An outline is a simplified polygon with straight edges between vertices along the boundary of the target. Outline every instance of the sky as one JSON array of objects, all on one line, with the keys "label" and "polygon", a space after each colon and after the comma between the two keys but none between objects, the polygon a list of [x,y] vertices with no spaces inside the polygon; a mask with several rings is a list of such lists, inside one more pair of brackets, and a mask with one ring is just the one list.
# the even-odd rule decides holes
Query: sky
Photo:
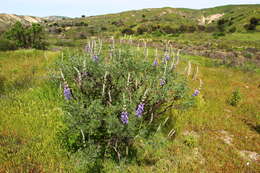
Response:
[{"label": "sky", "polygon": [[0,13],[16,14],[21,15],[29,15],[42,17],[55,15],[62,16],[75,17],[79,17],[84,14],[84,15],[89,16],[120,12],[128,10],[134,10],[146,8],[174,7],[175,8],[189,8],[196,9],[207,8],[224,5],[233,4],[260,4],[260,0],[1,0]]}]

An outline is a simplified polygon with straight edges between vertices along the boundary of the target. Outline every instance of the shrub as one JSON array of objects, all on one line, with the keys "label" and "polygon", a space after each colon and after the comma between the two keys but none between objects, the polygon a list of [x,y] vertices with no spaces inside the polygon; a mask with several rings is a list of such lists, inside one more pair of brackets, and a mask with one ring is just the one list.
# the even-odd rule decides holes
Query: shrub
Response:
[{"label": "shrub", "polygon": [[3,39],[1,40],[0,38],[0,51],[15,50],[17,49],[17,47],[15,43],[11,41]]},{"label": "shrub", "polygon": [[101,27],[101,31],[107,31],[108,30],[107,27],[103,26]]},{"label": "shrub", "polygon": [[242,97],[240,92],[237,88],[237,90],[233,91],[231,96],[229,100],[228,99],[228,103],[232,106],[237,106],[241,101]]},{"label": "shrub", "polygon": [[198,25],[197,27],[199,31],[205,31],[206,29],[207,28],[203,25]]},{"label": "shrub", "polygon": [[143,25],[138,27],[136,32],[137,32],[138,35],[141,35],[148,31],[147,27]]},{"label": "shrub", "polygon": [[236,32],[236,27],[234,26],[229,29],[229,33],[233,33]]},{"label": "shrub", "polygon": [[196,27],[194,26],[188,26],[188,27],[187,31],[191,33],[195,32],[196,31]]},{"label": "shrub", "polygon": [[162,29],[161,30],[167,34],[174,34],[178,32],[178,30],[174,28],[172,28],[172,27],[167,25],[167,26],[162,27]]},{"label": "shrub", "polygon": [[124,26],[124,22],[121,20],[117,21],[113,21],[111,24],[119,27],[122,26]]},{"label": "shrub", "polygon": [[254,17],[250,19],[250,24],[254,25],[258,25],[258,22],[260,20]]},{"label": "shrub", "polygon": [[[64,83],[64,95],[66,99],[64,110],[67,115],[68,128],[63,133],[64,145],[73,152],[79,151],[84,152],[86,158],[102,158],[100,159],[109,158],[120,160],[123,158],[134,159],[135,151],[133,144],[137,136],[142,137],[150,137],[166,124],[167,116],[163,113],[172,108],[184,110],[192,103],[192,98],[187,94],[188,90],[185,79],[170,67],[168,62],[153,66],[151,62],[145,61],[142,54],[137,57],[127,48],[123,48],[119,51],[114,51],[111,59],[107,59],[107,54],[92,54],[94,49],[87,46],[86,51],[92,55],[67,52],[64,52],[61,63],[57,67],[62,70],[64,81],[57,81]],[[100,48],[95,48],[96,51]]]},{"label": "shrub", "polygon": [[256,25],[252,24],[248,24],[244,25],[244,28],[249,31],[252,31],[256,29]]},{"label": "shrub", "polygon": [[31,26],[24,26],[19,22],[17,22],[17,23],[13,25],[11,29],[5,33],[5,35],[8,40],[10,40],[14,41],[17,47],[26,48],[46,49],[46,43],[44,39],[45,39],[44,30],[42,26],[38,24],[33,23]]},{"label": "shrub", "polygon": [[124,34],[129,35],[133,35],[134,34],[134,30],[133,30],[130,28],[126,28],[122,30],[121,33]]},{"label": "shrub", "polygon": [[188,29],[189,28],[185,25],[181,25],[179,28],[179,31],[182,33],[186,32]]}]

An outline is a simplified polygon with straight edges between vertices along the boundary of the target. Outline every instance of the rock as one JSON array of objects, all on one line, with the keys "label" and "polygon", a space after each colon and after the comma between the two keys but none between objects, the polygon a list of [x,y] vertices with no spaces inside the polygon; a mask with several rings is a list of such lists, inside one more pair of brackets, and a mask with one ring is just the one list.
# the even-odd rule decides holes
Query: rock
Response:
[{"label": "rock", "polygon": [[239,151],[239,155],[245,159],[251,161],[260,161],[260,155],[258,153],[250,151],[242,150],[243,151]]},{"label": "rock", "polygon": [[230,135],[227,131],[223,130],[221,130],[220,133],[221,136],[220,137],[221,140],[224,140],[222,141],[228,145],[232,145],[233,137],[233,135]]}]

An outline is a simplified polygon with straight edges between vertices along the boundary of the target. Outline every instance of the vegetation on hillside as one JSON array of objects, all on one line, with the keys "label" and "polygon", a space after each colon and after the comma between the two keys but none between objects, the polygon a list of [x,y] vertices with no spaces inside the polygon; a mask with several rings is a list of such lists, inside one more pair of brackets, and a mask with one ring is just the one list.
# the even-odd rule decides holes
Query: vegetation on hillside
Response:
[{"label": "vegetation on hillside", "polygon": [[[166,8],[158,9],[147,9],[116,14],[88,17],[84,15],[75,19],[62,18],[58,21],[45,21],[43,25],[37,24],[25,25],[18,23],[2,34],[0,43],[0,172],[109,172],[113,173],[136,172],[225,172],[229,173],[246,172],[260,172],[259,162],[260,130],[260,90],[260,58],[259,5],[241,5],[237,6],[226,6],[199,10]],[[50,50],[34,50],[47,48]]]},{"label": "vegetation on hillside", "polygon": [[21,24],[23,23],[17,22],[14,26],[4,33],[4,37],[9,40],[13,41],[17,47],[22,48],[29,48],[42,49],[46,49],[46,45],[44,29],[40,24],[36,24],[34,23],[30,26],[25,26]]}]

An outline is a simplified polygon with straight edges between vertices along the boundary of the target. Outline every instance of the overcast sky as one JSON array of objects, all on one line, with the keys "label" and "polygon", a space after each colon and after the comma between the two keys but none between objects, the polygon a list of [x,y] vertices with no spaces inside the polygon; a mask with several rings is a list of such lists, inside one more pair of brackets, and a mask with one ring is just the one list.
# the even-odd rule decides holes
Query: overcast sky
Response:
[{"label": "overcast sky", "polygon": [[222,5],[233,4],[260,4],[260,0],[1,0],[0,7],[0,13],[6,13],[24,15],[30,15],[43,17],[46,16],[56,15],[63,16],[76,17],[80,16],[84,14],[87,16],[96,15],[119,12],[127,10],[150,8],[170,7],[179,8],[179,7],[186,8],[190,8],[197,9],[213,7]]}]

